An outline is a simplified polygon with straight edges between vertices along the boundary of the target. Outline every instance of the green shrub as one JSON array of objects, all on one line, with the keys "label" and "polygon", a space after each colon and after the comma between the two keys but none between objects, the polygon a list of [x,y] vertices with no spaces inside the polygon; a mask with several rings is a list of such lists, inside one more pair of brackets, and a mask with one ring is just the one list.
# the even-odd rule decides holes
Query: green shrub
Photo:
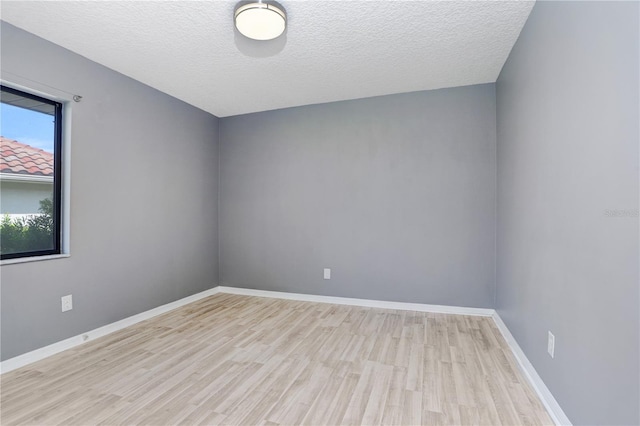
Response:
[{"label": "green shrub", "polygon": [[20,252],[25,252],[52,249],[53,247],[54,226],[53,215],[53,203],[51,199],[40,200],[39,215],[34,215],[23,218],[16,218],[12,220],[8,215],[5,215],[0,223],[0,252],[4,254]]}]

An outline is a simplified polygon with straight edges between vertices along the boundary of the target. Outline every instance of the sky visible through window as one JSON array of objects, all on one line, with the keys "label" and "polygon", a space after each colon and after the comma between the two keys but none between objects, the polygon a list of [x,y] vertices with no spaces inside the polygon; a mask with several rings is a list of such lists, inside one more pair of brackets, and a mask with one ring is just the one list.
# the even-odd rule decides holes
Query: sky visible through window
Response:
[{"label": "sky visible through window", "polygon": [[52,153],[54,148],[54,116],[2,103],[0,106],[0,134],[6,138],[14,140]]}]

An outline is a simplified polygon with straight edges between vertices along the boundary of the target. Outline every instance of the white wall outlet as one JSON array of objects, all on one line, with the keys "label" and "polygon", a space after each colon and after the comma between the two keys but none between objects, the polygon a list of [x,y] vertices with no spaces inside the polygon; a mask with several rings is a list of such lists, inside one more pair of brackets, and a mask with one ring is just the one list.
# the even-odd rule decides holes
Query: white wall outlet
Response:
[{"label": "white wall outlet", "polygon": [[73,309],[72,295],[66,295],[68,296],[64,296],[61,298],[61,302],[62,312],[65,312]]},{"label": "white wall outlet", "polygon": [[329,268],[324,268],[323,272],[323,276],[325,280],[330,280],[331,278],[331,269]]},{"label": "white wall outlet", "polygon": [[548,348],[547,348],[549,355],[553,358],[554,358],[555,344],[555,337],[549,330],[548,335]]}]

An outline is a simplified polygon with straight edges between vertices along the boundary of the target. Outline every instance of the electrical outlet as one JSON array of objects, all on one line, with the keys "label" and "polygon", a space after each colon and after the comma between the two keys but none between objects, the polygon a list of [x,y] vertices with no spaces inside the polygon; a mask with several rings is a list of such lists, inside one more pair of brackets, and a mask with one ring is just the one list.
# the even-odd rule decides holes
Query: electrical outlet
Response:
[{"label": "electrical outlet", "polygon": [[547,348],[549,355],[553,358],[554,358],[555,342],[555,337],[549,330],[548,335],[548,348]]},{"label": "electrical outlet", "polygon": [[61,302],[62,312],[65,312],[73,309],[72,295],[66,295],[68,296],[64,296],[61,298]]},{"label": "electrical outlet", "polygon": [[331,278],[331,269],[327,268],[324,268],[323,275],[325,280],[330,280]]}]

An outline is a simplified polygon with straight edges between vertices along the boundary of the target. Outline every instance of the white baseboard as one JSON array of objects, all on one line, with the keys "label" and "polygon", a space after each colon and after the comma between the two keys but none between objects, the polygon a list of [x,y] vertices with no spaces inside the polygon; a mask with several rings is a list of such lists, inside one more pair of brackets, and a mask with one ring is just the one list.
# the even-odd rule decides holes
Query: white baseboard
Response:
[{"label": "white baseboard", "polygon": [[386,301],[292,293],[241,288],[236,287],[218,286],[104,326],[32,351],[4,361],[0,362],[0,373],[5,373],[43,359],[86,342],[106,335],[217,293],[223,293],[312,302],[368,307],[399,310],[492,317],[518,362],[523,372],[540,398],[556,425],[571,425],[571,423],[522,350],[502,320],[494,309],[462,307]]},{"label": "white baseboard", "polygon": [[570,421],[564,412],[530,362],[505,324],[500,317],[497,312],[494,312],[493,319],[518,362],[522,371],[529,381],[544,405],[553,421],[557,425],[571,425]]},{"label": "white baseboard", "polygon": [[291,300],[357,306],[399,310],[405,310],[425,312],[480,316],[491,317],[495,311],[487,308],[475,308],[402,302],[385,301],[365,299],[340,297],[328,296],[260,290],[235,287],[219,286],[220,292],[224,293]]},{"label": "white baseboard", "polygon": [[43,359],[63,351],[70,349],[88,341],[98,338],[159,315],[206,297],[216,294],[220,292],[219,287],[215,287],[204,291],[132,316],[87,332],[66,339],[21,355],[0,362],[0,373],[5,373]]}]

